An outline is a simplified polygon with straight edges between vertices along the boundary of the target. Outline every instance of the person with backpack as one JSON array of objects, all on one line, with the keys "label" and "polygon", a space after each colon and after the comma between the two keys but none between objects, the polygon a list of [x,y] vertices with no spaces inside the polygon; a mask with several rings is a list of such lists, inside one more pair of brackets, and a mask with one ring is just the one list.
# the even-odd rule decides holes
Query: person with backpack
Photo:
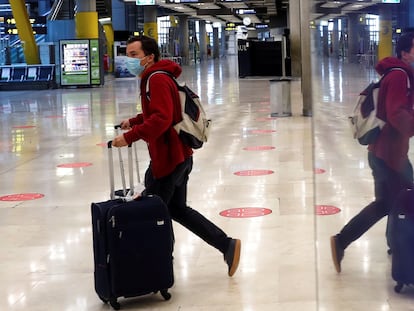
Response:
[{"label": "person with backpack", "polygon": [[184,143],[172,126],[181,120],[181,105],[177,86],[175,82],[169,75],[161,73],[152,75],[149,81],[149,94],[146,94],[148,76],[157,71],[164,71],[177,78],[182,72],[181,67],[173,61],[160,59],[160,52],[157,42],[152,38],[143,35],[130,38],[127,42],[127,69],[133,74],[140,78],[140,85],[142,113],[121,122],[121,128],[128,131],[115,137],[112,142],[113,147],[123,147],[141,139],[147,143],[151,161],[145,175],[145,189],[141,195],[157,195],[162,198],[168,207],[172,218],[221,252],[228,267],[228,275],[233,276],[238,267],[241,249],[241,241],[230,237],[222,230],[198,212],[187,205],[187,185],[193,165],[192,148]]},{"label": "person with backpack", "polygon": [[[340,273],[345,250],[350,244],[364,234],[372,226],[389,213],[400,191],[408,187],[412,189],[413,181],[413,169],[408,156],[410,137],[414,136],[414,113],[413,109],[414,99],[414,94],[411,89],[414,79],[413,69],[414,65],[414,33],[402,34],[396,45],[396,51],[397,57],[387,57],[378,62],[375,68],[379,75],[387,73],[381,81],[378,96],[379,100],[377,116],[386,122],[374,143],[368,144],[368,162],[372,171],[374,182],[375,200],[363,209],[346,224],[338,234],[330,237],[330,241],[332,258],[336,271]],[[403,70],[391,70],[394,68],[400,68]]]}]

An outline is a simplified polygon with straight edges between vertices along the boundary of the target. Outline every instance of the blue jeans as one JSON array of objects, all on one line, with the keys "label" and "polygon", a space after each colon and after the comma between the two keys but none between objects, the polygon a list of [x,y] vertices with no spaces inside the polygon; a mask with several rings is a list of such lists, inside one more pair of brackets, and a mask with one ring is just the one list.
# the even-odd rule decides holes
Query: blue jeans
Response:
[{"label": "blue jeans", "polygon": [[144,194],[155,194],[162,198],[168,207],[170,212],[171,218],[185,227],[212,246],[219,250],[224,254],[227,250],[231,239],[223,231],[210,221],[198,212],[190,207],[186,205],[187,197],[187,184],[189,179],[189,175],[192,169],[193,163],[191,156],[182,163],[178,165],[172,173],[167,176],[157,179],[154,178],[150,165],[145,174],[145,189]]},{"label": "blue jeans", "polygon": [[403,168],[400,172],[395,171],[388,167],[384,161],[376,157],[369,151],[368,156],[369,164],[373,175],[375,191],[375,200],[363,209],[346,224],[340,232],[337,237],[339,244],[344,249],[350,244],[364,234],[372,226],[385,216],[388,215],[399,192],[407,187],[412,188],[413,180],[413,167],[408,159]]}]

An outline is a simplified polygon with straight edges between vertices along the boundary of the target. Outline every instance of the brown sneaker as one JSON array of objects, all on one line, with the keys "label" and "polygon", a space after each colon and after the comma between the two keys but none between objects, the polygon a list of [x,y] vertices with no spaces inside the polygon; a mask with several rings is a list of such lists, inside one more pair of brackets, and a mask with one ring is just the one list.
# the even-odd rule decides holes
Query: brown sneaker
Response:
[{"label": "brown sneaker", "polygon": [[337,238],[337,236],[331,236],[330,239],[331,251],[332,259],[336,270],[338,274],[339,273],[341,272],[341,262],[344,256],[344,250],[339,244]]},{"label": "brown sneaker", "polygon": [[224,259],[226,262],[228,266],[228,274],[230,277],[234,275],[238,267],[240,259],[241,243],[242,242],[238,239],[231,239],[230,242],[228,249],[224,255]]}]

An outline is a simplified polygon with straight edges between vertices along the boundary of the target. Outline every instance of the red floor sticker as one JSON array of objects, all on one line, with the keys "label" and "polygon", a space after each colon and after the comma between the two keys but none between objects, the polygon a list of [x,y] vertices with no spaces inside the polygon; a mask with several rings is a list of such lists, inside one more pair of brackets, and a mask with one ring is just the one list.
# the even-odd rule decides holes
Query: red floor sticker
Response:
[{"label": "red floor sticker", "polygon": [[243,148],[243,150],[250,151],[255,151],[272,150],[276,148],[272,146],[249,146],[251,147],[247,147]]},{"label": "red floor sticker", "polygon": [[235,218],[247,218],[265,216],[273,212],[272,211],[272,210],[265,208],[254,208],[248,207],[246,208],[234,208],[222,211],[219,214],[224,217]]},{"label": "red floor sticker", "polygon": [[89,107],[72,107],[71,109],[75,111],[80,111],[89,110]]},{"label": "red floor sticker", "polygon": [[319,215],[331,215],[339,213],[342,210],[337,207],[329,205],[317,205],[316,208],[316,214]]},{"label": "red floor sticker", "polygon": [[103,142],[102,143],[98,143],[96,144],[97,146],[106,147],[107,145],[107,143]]},{"label": "red floor sticker", "polygon": [[25,129],[34,128],[37,126],[29,125],[24,125],[20,126],[14,126],[11,128],[16,129]]},{"label": "red floor sticker", "polygon": [[89,162],[78,162],[76,163],[67,163],[58,165],[57,167],[62,168],[77,168],[90,166],[93,164]]},{"label": "red floor sticker", "polygon": [[257,118],[256,121],[268,121],[275,120],[278,118],[274,117],[267,117],[265,118]]},{"label": "red floor sticker", "polygon": [[44,195],[39,193],[24,193],[20,194],[14,194],[3,196],[0,197],[0,201],[23,201],[39,199],[44,197]]},{"label": "red floor sticker", "polygon": [[243,171],[239,171],[234,173],[235,175],[240,176],[257,176],[273,174],[275,172],[271,170],[245,170]]},{"label": "red floor sticker", "polygon": [[251,130],[251,133],[254,134],[263,134],[272,133],[276,132],[276,130]]},{"label": "red floor sticker", "polygon": [[314,171],[315,174],[322,174],[326,172],[326,170],[319,168],[315,168]]}]

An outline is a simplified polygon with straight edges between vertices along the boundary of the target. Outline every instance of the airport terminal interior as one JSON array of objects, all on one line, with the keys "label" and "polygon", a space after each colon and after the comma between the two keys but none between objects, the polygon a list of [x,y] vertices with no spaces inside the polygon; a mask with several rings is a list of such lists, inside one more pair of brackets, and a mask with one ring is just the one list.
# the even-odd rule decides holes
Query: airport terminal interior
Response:
[{"label": "airport terminal interior", "polygon": [[[220,253],[174,222],[176,241],[174,255],[175,283],[171,290],[172,298],[165,302],[159,294],[119,301],[123,310],[327,310],[413,310],[414,290],[406,287],[401,294],[395,293],[390,271],[391,261],[385,242],[385,222],[380,222],[346,251],[341,275],[335,272],[331,259],[328,238],[373,197],[372,181],[366,158],[366,149],[354,142],[347,121],[347,115],[361,86],[376,76],[372,70],[360,66],[322,58],[315,58],[313,117],[303,117],[300,81],[292,81],[292,117],[270,117],[269,79],[259,77],[238,79],[235,56],[185,67],[181,78],[200,95],[213,122],[210,140],[194,156],[194,170],[190,176],[188,204],[205,215],[231,236],[242,240],[242,251],[239,269],[231,279],[227,275],[227,268]],[[36,91],[0,92],[1,148],[1,175],[0,232],[2,248],[0,264],[2,279],[0,294],[5,310],[109,310],[94,293],[90,203],[109,200],[108,157],[105,143],[116,135],[113,126],[123,119],[136,114],[138,97],[136,79],[117,80],[109,78],[103,87]],[[138,141],[139,169],[142,175],[149,163],[145,144]]]},{"label": "airport terminal interior", "polygon": [[[378,45],[378,29],[369,37],[365,53],[347,54],[339,39],[314,40],[332,31],[333,23],[328,23],[318,30],[312,29],[310,54],[311,72],[309,77],[294,77],[287,82],[290,99],[286,101],[286,93],[274,96],[275,75],[240,75],[239,54],[226,54],[184,64],[179,81],[184,82],[199,95],[212,122],[209,139],[202,148],[194,151],[194,165],[188,185],[188,205],[197,210],[221,228],[231,237],[241,239],[241,261],[235,276],[229,277],[223,255],[174,221],[174,286],[169,290],[172,299],[165,300],[158,292],[133,298],[118,298],[122,310],[224,311],[414,311],[414,286],[405,286],[399,294],[394,289],[396,283],[391,276],[392,257],[387,251],[385,217],[346,250],[341,273],[337,273],[332,262],[329,238],[374,198],[373,181],[367,159],[367,150],[353,139],[348,117],[359,94],[368,83],[379,78],[374,69],[375,60],[367,52]],[[66,86],[32,90],[0,90],[0,276],[0,310],[61,311],[97,311],[112,310],[111,306],[101,301],[94,289],[94,268],[91,215],[91,203],[109,200],[110,194],[108,141],[118,135],[113,126],[139,112],[139,80],[134,77],[118,77],[107,72],[96,85]],[[149,163],[147,147],[143,141],[136,142],[138,163],[134,168],[135,181],[142,180]],[[116,188],[122,188],[118,151],[123,155],[125,170],[128,164],[126,148],[113,148]],[[304,107],[304,80],[311,78],[311,109]],[[379,18],[369,14],[366,19],[378,26]],[[329,1],[314,1],[322,7]],[[41,67],[31,72],[40,76]],[[414,145],[408,156],[414,159]]]}]

